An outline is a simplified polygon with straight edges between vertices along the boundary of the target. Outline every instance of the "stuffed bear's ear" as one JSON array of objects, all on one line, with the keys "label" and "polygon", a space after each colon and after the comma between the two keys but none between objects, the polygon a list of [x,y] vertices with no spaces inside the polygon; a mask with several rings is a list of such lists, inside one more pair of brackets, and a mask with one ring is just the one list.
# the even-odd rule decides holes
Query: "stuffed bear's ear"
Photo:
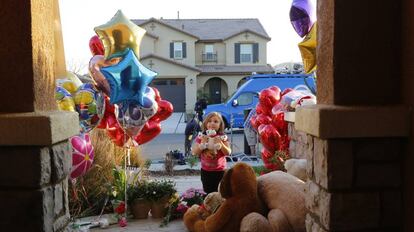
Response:
[{"label": "stuffed bear's ear", "polygon": [[228,198],[232,196],[231,183],[231,178],[233,170],[234,169],[230,169],[226,171],[220,183],[220,193],[223,198]]}]

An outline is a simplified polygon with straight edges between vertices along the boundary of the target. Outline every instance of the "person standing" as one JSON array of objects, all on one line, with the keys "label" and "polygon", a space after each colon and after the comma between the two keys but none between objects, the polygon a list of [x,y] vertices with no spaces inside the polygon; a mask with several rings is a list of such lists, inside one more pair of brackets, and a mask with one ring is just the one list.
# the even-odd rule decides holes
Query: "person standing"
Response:
[{"label": "person standing", "polygon": [[[210,112],[205,118],[202,124],[202,130],[203,134],[197,137],[193,145],[192,150],[193,154],[199,156],[201,161],[201,180],[203,185],[203,189],[207,194],[209,193],[218,191],[218,186],[224,174],[227,164],[226,158],[231,152],[230,146],[228,141],[221,138],[224,136],[224,122],[221,115],[217,112]],[[214,140],[214,144],[218,144],[216,154],[212,151],[207,149],[207,143],[210,138],[205,134],[206,130],[213,130],[217,133],[212,139]]]}]

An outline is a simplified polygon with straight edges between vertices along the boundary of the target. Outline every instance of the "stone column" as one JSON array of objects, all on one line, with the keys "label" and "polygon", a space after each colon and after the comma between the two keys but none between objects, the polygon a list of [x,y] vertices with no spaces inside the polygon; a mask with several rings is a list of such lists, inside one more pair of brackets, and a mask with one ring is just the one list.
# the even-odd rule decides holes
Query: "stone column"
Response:
[{"label": "stone column", "polygon": [[[61,231],[65,229],[69,221],[68,198],[68,175],[71,165],[71,147],[67,139],[78,133],[78,118],[76,113],[55,111],[57,108],[54,99],[56,63],[56,54],[64,54],[57,50],[55,40],[61,38],[61,34],[55,37],[55,26],[60,21],[55,21],[58,0],[23,1],[3,0],[1,4],[0,19],[0,55],[3,59],[0,63],[0,74],[1,78],[0,91],[0,159],[0,204],[3,208],[0,212],[0,227],[2,231]],[[58,59],[60,63],[65,62]]]},{"label": "stone column", "polygon": [[308,176],[306,206],[309,211],[306,220],[307,231],[400,231],[402,227],[403,204],[402,195],[402,161],[404,157],[403,147],[410,132],[408,108],[401,105],[400,66],[400,1],[387,0],[379,2],[350,0],[318,0],[318,26],[317,71],[318,105],[301,107],[297,111],[295,117],[295,129],[308,134],[307,141],[310,145],[305,153],[308,161],[307,170]]}]

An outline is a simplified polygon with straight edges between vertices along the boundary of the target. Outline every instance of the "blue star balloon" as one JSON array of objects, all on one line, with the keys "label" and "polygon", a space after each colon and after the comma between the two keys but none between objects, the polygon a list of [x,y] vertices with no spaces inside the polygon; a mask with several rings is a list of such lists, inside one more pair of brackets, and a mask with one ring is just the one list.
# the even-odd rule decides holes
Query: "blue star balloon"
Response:
[{"label": "blue star balloon", "polygon": [[146,89],[148,85],[153,79],[157,74],[157,73],[147,68],[140,63],[135,55],[131,49],[128,49],[128,53],[124,56],[122,61],[116,65],[101,68],[101,71],[105,78],[107,79],[110,86],[110,103],[113,104],[119,103],[125,101],[136,101],[139,105],[144,106],[144,97]]}]

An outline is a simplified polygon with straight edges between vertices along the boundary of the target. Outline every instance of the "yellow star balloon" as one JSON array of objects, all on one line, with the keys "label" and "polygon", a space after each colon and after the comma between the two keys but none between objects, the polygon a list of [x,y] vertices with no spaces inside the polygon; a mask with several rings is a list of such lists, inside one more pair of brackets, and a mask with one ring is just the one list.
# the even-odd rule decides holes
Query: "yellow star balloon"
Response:
[{"label": "yellow star balloon", "polygon": [[112,19],[107,23],[94,28],[100,39],[103,43],[105,51],[104,56],[106,60],[125,55],[129,48],[133,51],[136,57],[139,58],[140,45],[143,37],[146,32],[146,30],[138,26],[131,21],[123,14],[119,9]]},{"label": "yellow star balloon", "polygon": [[304,72],[309,73],[315,70],[316,68],[316,55],[317,35],[317,26],[316,22],[315,22],[310,31],[306,36],[303,41],[298,44],[299,49],[301,53],[303,63],[304,67]]}]

